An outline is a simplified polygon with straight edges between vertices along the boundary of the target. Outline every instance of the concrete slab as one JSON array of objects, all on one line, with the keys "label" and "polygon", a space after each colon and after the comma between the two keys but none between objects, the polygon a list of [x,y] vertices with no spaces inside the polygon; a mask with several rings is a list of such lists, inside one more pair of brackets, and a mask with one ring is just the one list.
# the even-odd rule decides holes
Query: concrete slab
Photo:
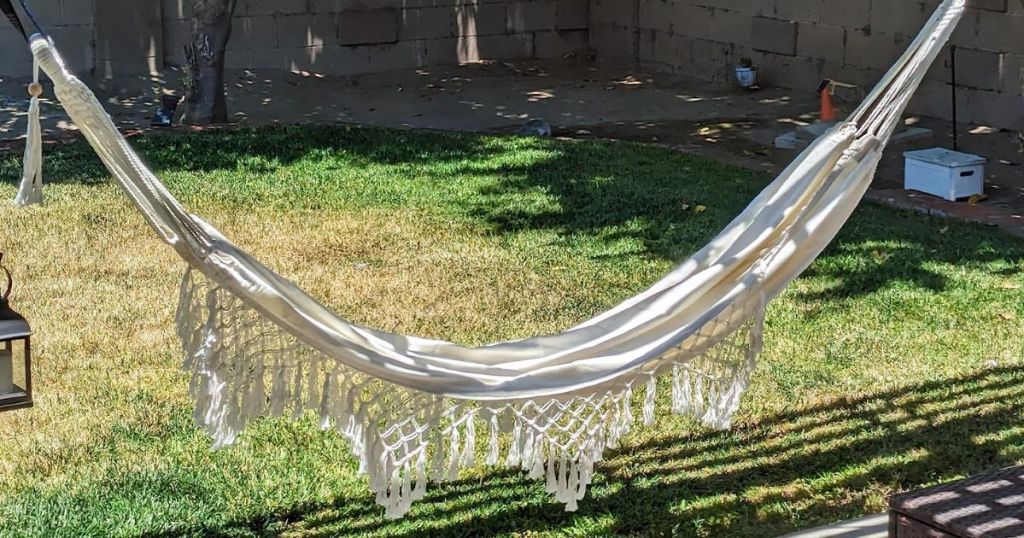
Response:
[{"label": "concrete slab", "polygon": [[901,144],[916,141],[931,140],[934,136],[933,130],[920,127],[910,127],[896,132],[890,140],[890,144]]},{"label": "concrete slab", "polygon": [[[260,69],[232,71],[229,76],[229,110],[236,124],[315,122],[351,122],[397,127],[469,131],[489,131],[518,125],[532,118],[544,118],[557,128],[607,123],[664,120],[700,120],[742,117],[765,120],[795,114],[803,107],[791,100],[789,90],[774,90],[752,93],[740,89],[673,75],[638,72],[628,69],[600,68],[585,62],[555,60],[547,62],[507,62],[474,64],[349,77],[324,76],[313,72],[294,73]],[[89,81],[118,125],[131,129],[146,129],[162,89],[176,87],[181,75],[171,70],[156,78]],[[20,137],[24,132],[23,116],[28,104],[24,79],[0,81],[0,103],[0,139]],[[48,134],[73,129],[62,110],[51,102],[43,105],[44,127]]]},{"label": "concrete slab", "polygon": [[888,514],[880,514],[855,520],[844,522],[829,526],[789,534],[781,538],[888,538]]},{"label": "concrete slab", "polygon": [[798,127],[796,131],[797,137],[808,142],[813,141],[822,136],[827,131],[836,125],[837,122],[832,121],[828,122],[817,122],[807,125]]},{"label": "concrete slab", "polygon": [[[747,93],[734,86],[703,82],[680,76],[595,64],[588,58],[574,57],[559,60],[485,63],[349,77],[331,77],[316,73],[261,69],[232,71],[229,75],[229,109],[236,124],[349,122],[404,128],[513,133],[531,118],[548,120],[555,136],[613,139],[652,143],[775,174],[791,162],[806,142],[798,139],[794,149],[776,149],[775,138],[817,121],[818,97],[812,93],[775,89]],[[903,152],[921,146],[953,147],[949,122],[910,116],[901,129],[913,128],[916,134],[930,130],[934,136],[911,136],[886,152],[872,188],[880,202],[997,226],[1024,236],[1024,157],[1016,133],[985,126],[960,126],[960,150],[990,158],[985,187],[990,198],[978,204],[935,205],[935,201],[902,195],[898,191],[903,185]],[[89,81],[117,124],[126,131],[147,130],[163,89],[179,87],[182,74],[168,70],[158,77]],[[0,149],[21,144],[15,140],[24,136],[27,106],[26,80],[0,80]],[[75,136],[75,129],[61,109],[51,99],[42,106],[45,137]]]},{"label": "concrete slab", "polygon": [[779,149],[793,150],[806,148],[809,144],[808,141],[799,137],[797,131],[792,131],[775,137],[774,146]]}]

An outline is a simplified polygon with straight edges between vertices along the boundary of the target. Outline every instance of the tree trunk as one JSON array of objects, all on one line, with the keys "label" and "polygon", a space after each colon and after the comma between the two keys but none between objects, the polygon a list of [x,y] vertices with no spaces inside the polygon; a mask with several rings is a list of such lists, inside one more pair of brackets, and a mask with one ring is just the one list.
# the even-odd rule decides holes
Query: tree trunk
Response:
[{"label": "tree trunk", "polygon": [[181,121],[186,124],[203,125],[218,123],[226,123],[228,119],[224,70],[226,47],[231,35],[232,17],[236,4],[236,0],[192,0],[193,11],[191,42],[185,46],[186,61],[184,85],[185,89],[184,108]]}]

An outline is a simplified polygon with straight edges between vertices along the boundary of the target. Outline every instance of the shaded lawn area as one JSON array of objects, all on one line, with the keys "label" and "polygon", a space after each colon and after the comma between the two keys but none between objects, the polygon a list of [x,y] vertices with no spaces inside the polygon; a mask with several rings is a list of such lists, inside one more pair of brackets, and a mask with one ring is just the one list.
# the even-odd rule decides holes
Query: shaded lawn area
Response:
[{"label": "shaded lawn area", "polygon": [[[637,427],[621,449],[609,452],[579,513],[567,514],[535,483],[516,471],[472,471],[453,484],[437,485],[406,519],[388,522],[376,506],[341,437],[317,430],[311,416],[296,424],[263,420],[233,448],[212,452],[204,435],[194,429],[172,321],[182,264],[145,226],[83,143],[47,147],[48,205],[26,211],[0,206],[0,245],[19,280],[14,301],[36,327],[38,405],[31,411],[0,415],[0,535],[295,536],[664,535],[758,537],[884,510],[887,494],[1024,460],[1024,296],[1024,242],[989,229],[864,205],[821,259],[769,307],[765,353],[732,432],[709,432],[688,420],[664,414],[656,428]],[[278,128],[139,138],[134,143],[182,201],[274,267],[357,323],[473,344],[562,330],[643,289],[712,237],[768,182],[768,177],[680,153],[637,145],[422,133],[339,127]],[[14,197],[18,155],[0,155],[0,200]]]}]

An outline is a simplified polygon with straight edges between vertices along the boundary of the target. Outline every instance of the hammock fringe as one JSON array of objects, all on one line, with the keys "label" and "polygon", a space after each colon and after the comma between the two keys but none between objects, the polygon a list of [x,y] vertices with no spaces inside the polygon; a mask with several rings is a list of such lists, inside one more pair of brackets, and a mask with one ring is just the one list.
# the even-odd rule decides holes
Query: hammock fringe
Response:
[{"label": "hammock fringe", "polygon": [[[672,396],[664,411],[692,417],[715,429],[728,428],[760,351],[763,304],[756,305],[754,314],[738,313],[733,317],[746,320],[732,329],[714,321],[709,329],[666,355],[657,367],[611,387],[565,399],[473,402],[420,392],[371,378],[309,348],[266,321],[232,295],[190,270],[182,281],[177,323],[185,354],[184,368],[191,373],[190,391],[196,402],[195,421],[212,436],[215,449],[233,444],[250,421],[265,417],[298,419],[307,412],[316,412],[321,429],[334,429],[349,441],[352,452],[388,517],[401,518],[427,491],[427,482],[456,481],[461,470],[475,466],[479,451],[486,465],[522,469],[531,479],[544,479],[546,490],[569,511],[575,511],[593,478],[594,466],[636,426],[636,408],[644,425],[653,425],[658,411],[658,376],[666,372]],[[478,446],[478,433],[485,432],[485,446]]]}]

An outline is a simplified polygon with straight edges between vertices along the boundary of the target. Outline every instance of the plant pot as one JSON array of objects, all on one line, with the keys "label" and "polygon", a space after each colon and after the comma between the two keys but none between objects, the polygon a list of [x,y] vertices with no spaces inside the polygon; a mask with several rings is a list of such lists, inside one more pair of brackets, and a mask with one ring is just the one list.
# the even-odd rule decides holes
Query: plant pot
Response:
[{"label": "plant pot", "polygon": [[736,78],[740,86],[744,88],[752,88],[757,85],[758,73],[757,67],[751,66],[736,66],[735,68]]}]

